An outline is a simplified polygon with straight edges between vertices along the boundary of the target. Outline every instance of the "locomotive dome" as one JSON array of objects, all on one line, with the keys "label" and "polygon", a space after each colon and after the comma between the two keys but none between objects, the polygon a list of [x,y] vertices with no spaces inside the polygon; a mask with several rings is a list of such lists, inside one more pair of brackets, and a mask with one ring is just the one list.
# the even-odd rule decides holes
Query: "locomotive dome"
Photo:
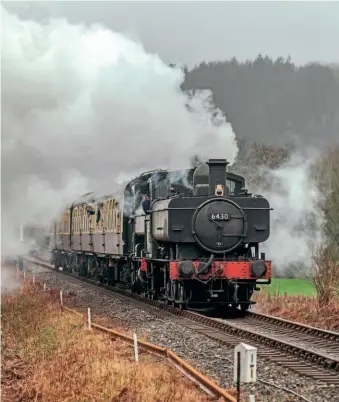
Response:
[{"label": "locomotive dome", "polygon": [[194,184],[208,184],[209,178],[208,179],[209,173],[209,165],[208,167],[207,163],[201,163],[201,164],[197,166],[194,172],[193,176],[193,180]]},{"label": "locomotive dome", "polygon": [[193,174],[193,187],[194,195],[208,195],[209,183],[209,166],[205,163],[201,163],[203,164],[198,165],[195,170]]}]

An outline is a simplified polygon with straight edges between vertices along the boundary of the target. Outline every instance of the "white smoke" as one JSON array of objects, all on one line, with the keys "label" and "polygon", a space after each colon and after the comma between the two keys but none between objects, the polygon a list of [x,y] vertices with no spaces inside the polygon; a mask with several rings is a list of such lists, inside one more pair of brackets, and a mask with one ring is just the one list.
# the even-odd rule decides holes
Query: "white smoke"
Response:
[{"label": "white smoke", "polygon": [[146,53],[141,44],[132,41],[99,25],[88,27],[81,25],[72,25],[65,20],[50,20],[44,24],[21,19],[2,8],[2,237],[2,254],[20,253],[18,229],[19,225],[33,221],[46,222],[64,207],[65,203],[88,191],[102,190],[108,193],[113,192],[117,181],[156,167],[166,168],[189,167],[190,157],[194,154],[202,158],[225,157],[232,163],[237,153],[235,135],[223,116],[211,104],[211,93],[204,91],[193,96],[185,94],[179,89],[184,77],[181,69],[171,68],[163,63],[157,55]]},{"label": "white smoke", "polygon": [[1,261],[1,295],[8,293],[11,293],[16,290],[20,287],[20,283],[15,277],[15,271],[10,267],[9,267],[5,261]]},{"label": "white smoke", "polygon": [[266,257],[273,260],[274,273],[283,276],[298,276],[303,275],[307,276],[311,273],[312,261],[312,255],[314,248],[322,238],[324,219],[319,207],[321,201],[323,197],[312,174],[312,166],[316,159],[315,154],[303,156],[299,153],[294,153],[289,160],[280,167],[273,170],[262,169],[261,173],[263,178],[262,185],[254,190],[266,197],[274,210],[271,213],[271,234],[269,240],[263,245],[262,250],[266,252]]}]

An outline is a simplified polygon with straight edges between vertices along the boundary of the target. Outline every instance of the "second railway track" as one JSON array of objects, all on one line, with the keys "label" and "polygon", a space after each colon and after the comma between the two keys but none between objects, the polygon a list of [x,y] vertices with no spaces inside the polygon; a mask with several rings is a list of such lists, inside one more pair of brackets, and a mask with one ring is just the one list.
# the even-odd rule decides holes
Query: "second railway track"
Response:
[{"label": "second railway track", "polygon": [[119,288],[98,283],[86,278],[75,276],[67,272],[58,271],[45,261],[29,258],[27,261],[83,282],[129,298],[155,309],[158,315],[171,314],[178,324],[225,344],[234,346],[240,342],[249,342],[258,348],[258,357],[265,358],[291,369],[299,374],[339,386],[339,333],[318,329],[270,316],[250,312],[237,319],[226,319],[212,318],[186,310],[180,310],[156,300],[147,299],[141,296]]},{"label": "second railway track", "polygon": [[313,352],[319,356],[323,356],[331,359],[333,363],[327,362],[331,365],[339,372],[338,364],[339,360],[339,333],[325,330],[293,322],[276,317],[258,313],[247,312],[234,319],[216,319],[221,322],[227,322],[241,328],[244,328],[267,336],[288,344],[292,343]]}]

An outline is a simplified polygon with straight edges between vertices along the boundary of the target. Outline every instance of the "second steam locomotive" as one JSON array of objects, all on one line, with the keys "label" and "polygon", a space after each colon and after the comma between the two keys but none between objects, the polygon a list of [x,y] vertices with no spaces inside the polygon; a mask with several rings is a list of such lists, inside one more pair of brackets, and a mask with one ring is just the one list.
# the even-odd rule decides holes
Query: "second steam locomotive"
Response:
[{"label": "second steam locomotive", "polygon": [[259,245],[270,237],[270,204],[263,196],[250,194],[245,188],[244,178],[227,171],[227,161],[223,159],[212,159],[184,172],[161,170],[146,172],[127,184],[119,194],[97,197],[92,192],[66,208],[60,220],[55,222],[52,237],[52,262],[56,268],[61,267],[76,274],[115,286],[121,284],[128,286],[131,290],[182,308],[203,307],[219,304],[248,309],[252,302],[251,298],[258,284],[269,284],[271,280],[271,261],[265,259],[265,254],[259,252]]}]

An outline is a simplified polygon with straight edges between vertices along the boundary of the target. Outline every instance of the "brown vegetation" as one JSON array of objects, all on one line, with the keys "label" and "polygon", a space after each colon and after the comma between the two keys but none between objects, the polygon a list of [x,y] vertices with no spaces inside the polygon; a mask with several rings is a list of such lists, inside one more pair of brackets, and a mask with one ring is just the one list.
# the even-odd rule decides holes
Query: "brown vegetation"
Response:
[{"label": "brown vegetation", "polygon": [[320,305],[316,296],[305,296],[301,295],[295,296],[290,296],[280,293],[270,294],[265,291],[263,291],[256,295],[255,299],[262,313],[277,316],[289,320],[312,326],[329,330],[339,331],[339,297],[332,298],[326,305]]},{"label": "brown vegetation", "polygon": [[[339,262],[334,259],[333,257],[337,250],[333,250],[333,246],[320,245],[313,256],[314,263],[313,282],[316,289],[319,307],[323,307],[331,303],[331,301],[339,298]],[[338,313],[339,315],[339,308]]]},{"label": "brown vegetation", "polygon": [[208,397],[203,394],[165,361],[157,357],[144,353],[140,353],[140,363],[136,364],[134,360],[133,349],[122,343],[114,340],[107,335],[84,329],[83,320],[69,313],[60,311],[57,300],[57,294],[44,293],[31,285],[26,284],[14,294],[7,294],[2,297],[2,401],[28,401],[32,400],[55,401],[140,401],[208,401]]},{"label": "brown vegetation", "polygon": [[312,326],[330,330],[339,331],[339,263],[334,257],[337,252],[336,247],[332,246],[320,245],[313,256],[314,265],[312,278],[316,292],[316,296],[297,295],[293,296],[277,292],[273,294],[264,289],[260,293],[255,295],[255,300],[258,304],[261,312]]}]

